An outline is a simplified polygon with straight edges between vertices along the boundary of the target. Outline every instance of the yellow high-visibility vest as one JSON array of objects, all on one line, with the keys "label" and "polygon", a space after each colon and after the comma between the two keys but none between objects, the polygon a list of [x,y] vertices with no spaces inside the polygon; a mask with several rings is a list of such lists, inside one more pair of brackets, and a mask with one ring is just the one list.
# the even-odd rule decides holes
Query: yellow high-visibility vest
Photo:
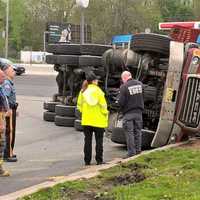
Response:
[{"label": "yellow high-visibility vest", "polygon": [[106,128],[108,125],[108,115],[107,104],[105,99],[105,95],[104,93],[97,85],[93,84],[89,84],[87,89],[84,92],[80,92],[78,97],[77,106],[78,110],[82,113],[82,117],[81,124],[86,126],[90,126],[102,128]]}]

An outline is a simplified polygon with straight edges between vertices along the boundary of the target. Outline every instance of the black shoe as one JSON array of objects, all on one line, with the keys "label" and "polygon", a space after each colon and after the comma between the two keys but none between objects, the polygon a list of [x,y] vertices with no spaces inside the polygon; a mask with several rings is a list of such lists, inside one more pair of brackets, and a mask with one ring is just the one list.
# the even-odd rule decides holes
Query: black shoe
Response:
[{"label": "black shoe", "polygon": [[5,160],[3,161],[8,162],[17,162],[17,158],[15,157],[7,157],[3,159]]},{"label": "black shoe", "polygon": [[103,161],[99,161],[98,160],[97,165],[107,164],[107,163]]},{"label": "black shoe", "polygon": [[121,158],[126,159],[127,159],[135,155],[127,155]]},{"label": "black shoe", "polygon": [[137,155],[141,153],[143,151],[137,151],[136,153]]},{"label": "black shoe", "polygon": [[13,154],[12,157],[16,158],[18,156],[15,154]]}]

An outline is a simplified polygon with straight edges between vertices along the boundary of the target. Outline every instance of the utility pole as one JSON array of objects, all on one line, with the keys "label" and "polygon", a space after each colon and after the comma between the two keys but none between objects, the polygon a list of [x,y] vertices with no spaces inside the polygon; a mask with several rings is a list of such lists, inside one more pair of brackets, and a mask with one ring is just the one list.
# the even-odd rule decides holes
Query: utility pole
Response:
[{"label": "utility pole", "polygon": [[80,37],[80,43],[83,44],[84,44],[84,28],[85,24],[84,19],[84,8],[81,8],[81,21],[80,28],[81,26],[81,30],[80,34],[81,32]]},{"label": "utility pole", "polygon": [[84,28],[85,24],[84,20],[85,22],[84,17],[84,10],[88,7],[89,3],[89,0],[76,0],[76,4],[80,7],[81,11],[81,17],[80,30],[81,28],[80,33],[80,44],[84,44]]},{"label": "utility pole", "polygon": [[9,57],[8,56],[8,45],[9,31],[9,0],[7,0],[6,3],[7,7],[6,5],[6,31],[5,46],[5,58]]}]

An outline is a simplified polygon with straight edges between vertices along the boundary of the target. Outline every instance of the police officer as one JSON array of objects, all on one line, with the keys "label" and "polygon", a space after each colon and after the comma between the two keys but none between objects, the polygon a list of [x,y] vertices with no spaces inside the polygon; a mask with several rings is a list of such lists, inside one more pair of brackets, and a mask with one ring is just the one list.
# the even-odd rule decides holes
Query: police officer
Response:
[{"label": "police officer", "polygon": [[10,111],[9,109],[10,114],[6,116],[6,135],[5,133],[6,139],[6,147],[4,153],[4,160],[8,162],[16,162],[17,160],[16,156],[13,152],[15,140],[15,135],[16,117],[16,111],[17,107],[16,98],[16,94],[13,80],[15,76],[15,72],[12,66],[8,64],[4,64],[1,68],[5,74],[6,78],[2,86],[3,91],[8,100]]},{"label": "police officer", "polygon": [[119,103],[121,110],[123,114],[123,129],[124,127],[126,137],[128,154],[125,158],[133,156],[140,153],[141,151],[142,135],[141,131],[143,124],[142,118],[142,114],[144,107],[143,95],[142,90],[142,84],[140,81],[136,80],[133,79],[131,73],[128,71],[124,71],[121,75],[122,80],[123,84],[120,88]]},{"label": "police officer", "polygon": [[[3,92],[1,85],[0,86],[0,177],[5,177],[10,175],[10,173],[4,169],[2,165],[3,165],[4,142],[4,134],[5,118],[6,112],[7,112],[9,108],[8,101],[6,97]],[[0,84],[2,84],[4,82],[5,78],[5,76],[2,70],[0,70]],[[1,62],[0,64],[1,66]]]},{"label": "police officer", "polygon": [[95,160],[96,158],[97,165],[103,164],[103,142],[104,128],[106,128],[108,124],[108,115],[107,104],[103,92],[98,85],[98,81],[96,76],[93,72],[89,72],[86,76],[86,79],[83,84],[80,92],[78,98],[77,106],[79,110],[82,114],[82,125],[84,129],[85,142],[84,145],[84,157],[85,165],[90,165],[92,156],[92,137],[94,131],[96,142],[96,155]]}]

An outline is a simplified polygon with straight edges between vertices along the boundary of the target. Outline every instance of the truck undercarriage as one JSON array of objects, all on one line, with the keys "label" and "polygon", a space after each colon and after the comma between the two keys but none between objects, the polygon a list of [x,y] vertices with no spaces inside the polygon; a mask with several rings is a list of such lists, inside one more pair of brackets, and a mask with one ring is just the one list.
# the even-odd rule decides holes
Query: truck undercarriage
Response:
[{"label": "truck undercarriage", "polygon": [[[191,105],[191,109],[198,109],[199,103],[191,103],[198,97],[194,97],[189,98],[193,93],[186,90],[186,87],[199,88],[199,76],[195,77],[198,83],[190,82],[184,82],[188,74],[199,74],[198,70],[194,71],[194,67],[199,68],[199,51],[197,55],[191,55],[190,61],[186,62],[188,60],[187,53],[192,47],[198,51],[198,45],[193,43],[189,45],[182,42],[171,41],[171,37],[157,34],[142,34],[134,35],[128,46],[110,46],[90,44],[80,45],[73,45],[67,44],[59,49],[58,47],[62,45],[57,45],[56,53],[53,45],[49,45],[49,52],[55,54],[47,56],[47,63],[51,64],[55,64],[55,70],[59,72],[57,78],[59,93],[54,100],[60,100],[65,106],[76,106],[76,99],[82,83],[85,78],[85,73],[92,70],[100,79],[100,85],[105,92],[110,112],[110,124],[107,131],[111,131],[111,139],[115,142],[125,144],[126,142],[123,130],[121,126],[121,119],[119,109],[117,102],[117,97],[119,93],[119,88],[121,84],[120,76],[123,70],[129,70],[132,74],[134,78],[140,80],[144,85],[144,98],[145,108],[143,114],[143,147],[145,148],[162,146],[172,142],[180,141],[183,136],[186,129],[192,132],[199,130],[199,120],[200,113],[195,111],[190,120],[190,124],[195,121],[197,125],[188,129],[188,119],[186,113],[188,108],[183,108],[184,100],[188,98],[187,105]],[[198,60],[196,66],[190,63],[195,56]],[[63,48],[68,54],[62,55]],[[195,95],[198,95],[198,89],[195,89]],[[187,67],[191,70],[184,71]],[[183,86],[185,87],[183,93]],[[186,98],[184,92],[186,92]]]}]

